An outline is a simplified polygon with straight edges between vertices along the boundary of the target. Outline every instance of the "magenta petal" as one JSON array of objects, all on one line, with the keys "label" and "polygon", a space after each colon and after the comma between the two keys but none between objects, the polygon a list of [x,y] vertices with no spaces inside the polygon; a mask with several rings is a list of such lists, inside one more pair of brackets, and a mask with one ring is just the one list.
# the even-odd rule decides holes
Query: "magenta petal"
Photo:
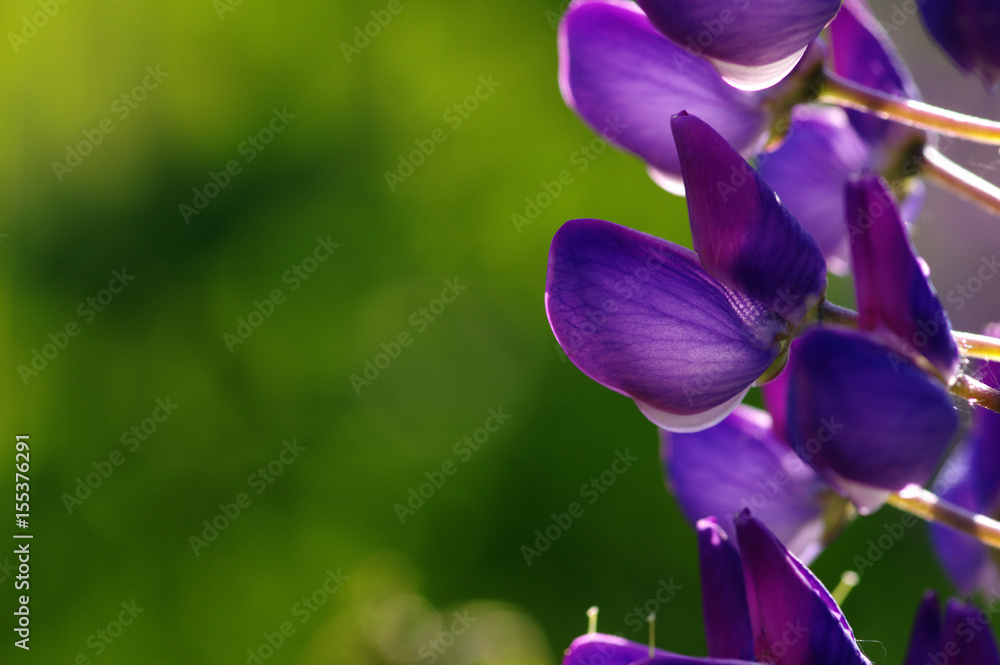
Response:
[{"label": "magenta petal", "polygon": [[846,191],[847,220],[856,286],[860,328],[874,331],[887,330],[898,337],[906,354],[920,353],[949,380],[958,367],[959,355],[947,314],[924,273],[920,262],[910,242],[897,205],[891,191],[879,175],[867,174],[848,184]]},{"label": "magenta petal", "polygon": [[840,6],[840,0],[638,0],[639,4],[659,30],[693,54],[709,58],[732,85],[746,89],[761,89],[774,84],[786,75],[798,61],[805,49],[834,17]]},{"label": "magenta petal", "polygon": [[814,329],[798,339],[789,360],[789,443],[817,472],[864,507],[867,501],[853,489],[853,484],[896,492],[909,483],[925,484],[932,476],[958,427],[958,418],[944,385],[863,333],[830,327]]},{"label": "magenta petal", "polygon": [[798,223],[778,200],[773,191],[737,152],[709,125],[693,115],[679,114],[671,123],[680,154],[694,245],[702,264],[717,279],[725,285],[770,306],[792,324],[798,324],[806,312],[818,302],[827,287],[825,261],[814,239]]},{"label": "magenta petal", "polygon": [[761,304],[721,286],[705,272],[692,252],[663,240],[609,222],[587,219],[570,221],[557,232],[550,251],[546,299],[547,315],[557,339],[571,360],[587,375],[608,387],[664,412],[688,416],[705,412],[739,396],[764,372],[778,354],[777,335],[785,330],[784,322]]},{"label": "magenta petal", "polygon": [[634,4],[612,0],[585,0],[571,5],[560,26],[560,86],[566,103],[606,140],[639,156],[661,175],[657,181],[680,194],[680,169],[674,140],[669,128],[670,117],[685,108],[704,116],[740,151],[750,154],[761,148],[770,118],[761,107],[761,96],[738,91],[727,85],[709,64],[689,54],[661,35]]},{"label": "magenta petal", "polygon": [[755,642],[756,660],[762,662],[798,664],[819,663],[826,665],[871,665],[858,647],[847,621],[831,596],[805,565],[793,557],[769,531],[753,518],[743,518],[735,522],[747,594],[747,600]]},{"label": "magenta petal", "polygon": [[706,518],[697,522],[704,620],[709,656],[715,658],[731,658],[754,660],[754,644],[747,604],[741,559],[737,550],[714,518]]},{"label": "magenta petal", "polygon": [[[685,434],[661,432],[663,456],[668,470],[669,484],[687,518],[693,522],[714,515],[721,518],[732,517],[746,510],[763,523],[796,555],[811,560],[820,550],[824,527],[822,494],[829,488],[772,430],[770,417],[767,413],[742,404],[721,423],[703,431]],[[731,537],[735,536],[726,518],[721,523]]]}]

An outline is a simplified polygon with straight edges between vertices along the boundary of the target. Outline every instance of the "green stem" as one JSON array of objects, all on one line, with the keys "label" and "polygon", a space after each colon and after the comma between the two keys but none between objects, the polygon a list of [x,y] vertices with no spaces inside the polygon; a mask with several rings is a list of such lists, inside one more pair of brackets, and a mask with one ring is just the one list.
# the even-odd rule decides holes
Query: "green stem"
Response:
[{"label": "green stem", "polygon": [[928,147],[924,149],[921,161],[922,171],[927,177],[941,187],[977,205],[986,211],[996,216],[1000,216],[1000,188],[949,160],[936,149]]},{"label": "green stem", "polygon": [[881,118],[944,135],[992,145],[1000,145],[1000,123],[943,109],[924,103],[890,95],[856,83],[830,72],[826,71],[822,79],[817,101],[833,104],[873,114]]},{"label": "green stem", "polygon": [[1000,523],[985,516],[973,513],[944,500],[916,485],[909,485],[890,497],[887,502],[898,509],[930,522],[935,522],[945,525],[969,535],[990,547],[1000,550]]}]

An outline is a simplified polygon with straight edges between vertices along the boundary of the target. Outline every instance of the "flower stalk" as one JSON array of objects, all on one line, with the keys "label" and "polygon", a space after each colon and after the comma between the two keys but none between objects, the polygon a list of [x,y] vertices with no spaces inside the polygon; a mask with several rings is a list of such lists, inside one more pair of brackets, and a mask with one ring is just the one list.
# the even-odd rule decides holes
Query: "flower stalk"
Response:
[{"label": "flower stalk", "polygon": [[881,118],[944,135],[990,145],[1000,145],[1000,123],[936,107],[922,102],[910,100],[888,94],[856,83],[827,71],[820,86],[817,101],[833,104],[876,115]]},{"label": "flower stalk", "polygon": [[896,508],[929,522],[936,522],[967,534],[990,547],[1000,550],[1000,523],[983,515],[973,513],[942,499],[931,492],[916,485],[910,485],[890,496],[887,502]]}]

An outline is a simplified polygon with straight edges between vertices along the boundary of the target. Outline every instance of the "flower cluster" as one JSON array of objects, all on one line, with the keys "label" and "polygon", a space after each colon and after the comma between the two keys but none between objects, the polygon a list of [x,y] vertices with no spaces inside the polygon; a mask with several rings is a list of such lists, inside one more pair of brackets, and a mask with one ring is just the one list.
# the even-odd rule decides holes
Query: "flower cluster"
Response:
[{"label": "flower cluster", "polygon": [[[614,118],[624,130],[610,138],[616,146],[640,157],[663,189],[686,197],[692,250],[602,219],[569,220],[554,236],[548,262],[545,307],[554,334],[570,360],[587,376],[630,399],[659,429],[668,485],[700,536],[709,658],[778,663],[866,663],[834,601],[804,566],[858,514],[868,514],[888,501],[927,516],[950,510],[953,518],[934,526],[933,540],[941,561],[962,592],[1000,590],[1000,571],[983,542],[951,528],[1000,514],[1000,413],[997,363],[974,364],[969,358],[1000,359],[1000,343],[990,335],[955,333],[908,234],[924,199],[924,179],[943,185],[1000,215],[1000,191],[949,163],[934,149],[938,132],[1000,144],[1000,125],[923,105],[909,72],[863,0],[637,0],[575,0],[559,25],[560,87],[567,105],[597,132]],[[1000,26],[1000,4],[920,3],[928,29],[965,72],[974,71],[990,84],[998,79],[996,29],[986,38],[986,26]],[[645,648],[606,636],[588,635],[573,643],[565,663],[584,663],[598,649],[609,663],[636,663]],[[942,633],[935,599],[920,607],[913,639],[917,649],[937,645],[970,608],[949,604]],[[827,272],[853,275],[857,313],[827,302]],[[950,476],[942,495],[915,509],[899,492],[928,485],[943,463]],[[787,619],[808,616],[810,639],[774,648]],[[766,411],[741,403],[753,386],[760,386]],[[696,661],[657,650],[644,663]],[[998,662],[992,640],[969,662]]]}]

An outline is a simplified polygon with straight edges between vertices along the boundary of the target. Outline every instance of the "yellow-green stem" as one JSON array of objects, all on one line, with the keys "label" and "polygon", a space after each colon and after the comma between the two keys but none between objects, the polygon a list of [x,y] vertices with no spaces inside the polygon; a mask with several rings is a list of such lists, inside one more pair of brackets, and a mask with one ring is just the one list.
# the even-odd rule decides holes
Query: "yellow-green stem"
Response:
[{"label": "yellow-green stem", "polygon": [[983,515],[976,514],[943,500],[932,493],[916,485],[910,485],[890,496],[887,502],[898,509],[916,516],[926,521],[939,523],[969,535],[990,547],[1000,550],[1000,523]]},{"label": "yellow-green stem", "polygon": [[1000,145],[1000,123],[943,109],[924,103],[890,95],[856,83],[827,71],[823,78],[817,101],[838,105],[873,114],[881,118],[944,135],[992,145]]}]

